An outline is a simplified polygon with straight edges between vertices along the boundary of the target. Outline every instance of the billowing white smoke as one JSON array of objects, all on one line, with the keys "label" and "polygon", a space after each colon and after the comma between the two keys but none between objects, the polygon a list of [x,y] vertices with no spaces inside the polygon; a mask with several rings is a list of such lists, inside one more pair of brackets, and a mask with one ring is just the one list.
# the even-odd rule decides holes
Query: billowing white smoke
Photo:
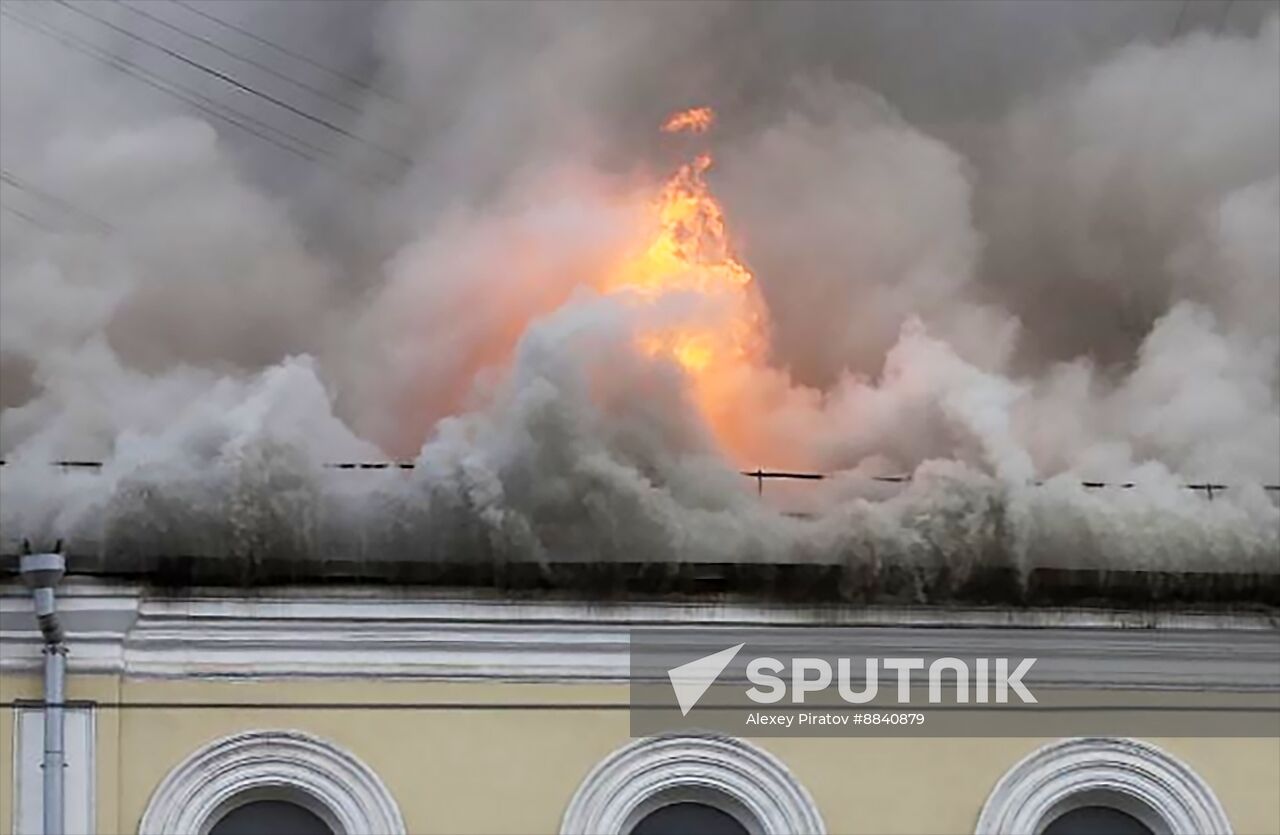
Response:
[{"label": "billowing white smoke", "polygon": [[[84,56],[49,51],[38,35],[4,19],[0,107],[5,169],[93,215],[5,216],[0,231],[0,439],[5,549],[22,537],[172,553],[370,555],[394,549],[432,559],[808,560],[958,571],[984,564],[1275,570],[1280,554],[1280,510],[1259,485],[1280,482],[1280,19],[1272,13],[1254,35],[1193,33],[1166,44],[1136,43],[1022,96],[979,126],[920,128],[867,86],[787,58],[757,101],[734,83],[740,58],[707,47],[727,25],[764,44],[798,38],[765,12],[671,7],[661,14],[621,7],[388,4],[380,48],[406,129],[396,136],[371,116],[361,131],[414,161],[395,190],[341,189],[328,180],[285,197],[256,183],[262,160],[233,155],[208,122],[103,74]],[[747,425],[743,460],[729,460],[703,422],[679,367],[635,351],[635,335],[656,317],[700,315],[683,300],[641,310],[589,289],[617,252],[634,240],[648,190],[692,140],[650,140],[664,112],[702,101],[723,107],[712,180],[743,258],[757,275],[772,325],[769,361],[726,383]],[[736,469],[760,465],[837,473],[800,494],[769,484],[766,504]],[[343,472],[325,463],[416,456],[416,471]],[[48,465],[59,459],[103,459],[102,472],[67,472]],[[1204,480],[1235,485],[1211,500],[1180,485]],[[1138,482],[1138,489],[1085,490],[1082,478]],[[914,473],[907,487],[888,489],[867,476]],[[32,193],[5,190],[6,205]]]}]

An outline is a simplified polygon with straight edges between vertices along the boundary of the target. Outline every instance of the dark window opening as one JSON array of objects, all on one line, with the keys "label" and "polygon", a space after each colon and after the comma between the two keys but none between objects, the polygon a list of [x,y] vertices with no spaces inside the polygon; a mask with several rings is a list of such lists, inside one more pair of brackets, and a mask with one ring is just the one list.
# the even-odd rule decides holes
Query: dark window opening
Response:
[{"label": "dark window opening", "polygon": [[1154,835],[1151,829],[1136,818],[1115,808],[1104,806],[1086,806],[1074,809],[1055,819],[1043,830],[1042,835]]},{"label": "dark window opening", "polygon": [[309,810],[297,804],[279,800],[257,800],[239,806],[221,818],[209,831],[209,835],[335,835],[332,829],[319,817]]},{"label": "dark window opening", "polygon": [[631,831],[631,835],[748,835],[746,828],[733,817],[725,812],[710,805],[694,802],[679,802],[662,807],[644,817]]}]

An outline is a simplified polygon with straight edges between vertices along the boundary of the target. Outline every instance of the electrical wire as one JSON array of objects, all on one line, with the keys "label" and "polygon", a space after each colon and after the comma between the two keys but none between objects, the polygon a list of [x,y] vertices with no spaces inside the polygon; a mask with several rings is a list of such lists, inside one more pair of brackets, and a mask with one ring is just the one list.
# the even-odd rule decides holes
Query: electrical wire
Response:
[{"label": "electrical wire", "polygon": [[151,13],[121,0],[112,0],[118,5],[165,28],[169,29],[263,72],[293,85],[348,111],[358,114],[362,113],[361,109],[333,96],[326,91],[294,78],[258,61],[238,54],[222,46],[215,41],[192,32]]},{"label": "electrical wire", "polygon": [[0,200],[0,208],[6,211],[22,220],[51,234],[62,234],[64,230],[61,230],[48,225],[32,216]]},{"label": "electrical wire", "polygon": [[[294,155],[324,166],[323,156],[337,162],[342,162],[333,152],[310,143],[282,130],[176,83],[162,80],[135,63],[113,56],[51,24],[29,20],[12,13],[11,9],[0,5],[0,14],[62,44],[66,47],[107,65],[175,98],[208,115],[215,117]],[[380,176],[378,184],[364,183],[368,185],[386,185],[395,182],[386,176]],[[285,142],[275,138],[264,131],[284,137]],[[344,169],[339,169],[342,173],[354,176]],[[220,111],[227,111],[235,116],[230,116]],[[311,154],[299,148],[310,149]]]},{"label": "electrical wire", "polygon": [[170,0],[171,3],[229,30],[235,32],[260,44],[330,75],[369,93],[378,96],[391,104],[402,104],[397,99],[360,79],[329,67],[273,41],[264,38],[251,31],[213,15],[207,13],[184,0]]},{"label": "electrical wire", "polygon": [[405,165],[411,165],[411,160],[397,153],[328,120],[293,105],[241,81],[235,77],[194,60],[189,57],[91,13],[65,0],[51,0],[52,2],[114,31],[132,40],[150,47],[181,63],[219,80],[239,90],[274,105],[295,115],[376,150],[382,154]]},{"label": "electrical wire", "polygon": [[16,189],[33,195],[58,208],[65,213],[69,214],[87,222],[101,232],[113,231],[113,227],[109,223],[90,212],[45,190],[41,189],[18,177],[6,169],[0,169],[0,181]]}]

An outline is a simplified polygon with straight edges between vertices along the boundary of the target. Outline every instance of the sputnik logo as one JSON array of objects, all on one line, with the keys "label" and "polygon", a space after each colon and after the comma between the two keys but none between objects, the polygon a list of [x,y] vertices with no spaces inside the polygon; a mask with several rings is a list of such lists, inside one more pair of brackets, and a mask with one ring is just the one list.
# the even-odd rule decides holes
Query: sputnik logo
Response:
[{"label": "sputnik logo", "polygon": [[699,658],[669,670],[668,675],[683,716],[687,715],[723,671],[732,661],[745,644],[745,642]]}]

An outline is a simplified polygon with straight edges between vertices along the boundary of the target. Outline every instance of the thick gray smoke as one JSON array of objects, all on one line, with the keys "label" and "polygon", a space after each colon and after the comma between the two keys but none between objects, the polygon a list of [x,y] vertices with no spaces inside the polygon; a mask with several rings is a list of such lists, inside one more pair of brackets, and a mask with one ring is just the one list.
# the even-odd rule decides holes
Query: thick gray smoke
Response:
[{"label": "thick gray smoke", "polygon": [[[440,558],[859,562],[963,569],[978,563],[1274,571],[1280,562],[1280,510],[1262,485],[1280,483],[1280,10],[1275,3],[625,4],[5,3],[0,28],[0,155],[5,173],[0,241],[0,527],[7,551],[21,537],[178,554],[371,553],[393,549]],[[740,258],[755,274],[766,317],[767,354],[716,384],[736,429],[728,442],[706,418],[689,378],[674,362],[636,348],[655,324],[715,319],[714,303],[679,297],[639,306],[596,289],[644,227],[649,198],[673,168],[703,150],[717,158],[709,176]],[[802,489],[769,484],[763,503],[740,467],[828,471],[836,477]],[[720,116],[707,136],[665,136],[656,129],[669,112],[705,103]],[[328,462],[415,458],[414,471],[334,471]],[[155,50],[157,43],[293,107],[290,111]],[[105,461],[99,472],[50,467],[65,458]],[[1136,489],[1086,490],[1081,480],[1137,482]],[[1185,483],[1232,484],[1209,500]],[[900,489],[869,477],[913,474]],[[180,85],[181,100],[139,80]],[[190,34],[254,60],[245,65]]]}]

